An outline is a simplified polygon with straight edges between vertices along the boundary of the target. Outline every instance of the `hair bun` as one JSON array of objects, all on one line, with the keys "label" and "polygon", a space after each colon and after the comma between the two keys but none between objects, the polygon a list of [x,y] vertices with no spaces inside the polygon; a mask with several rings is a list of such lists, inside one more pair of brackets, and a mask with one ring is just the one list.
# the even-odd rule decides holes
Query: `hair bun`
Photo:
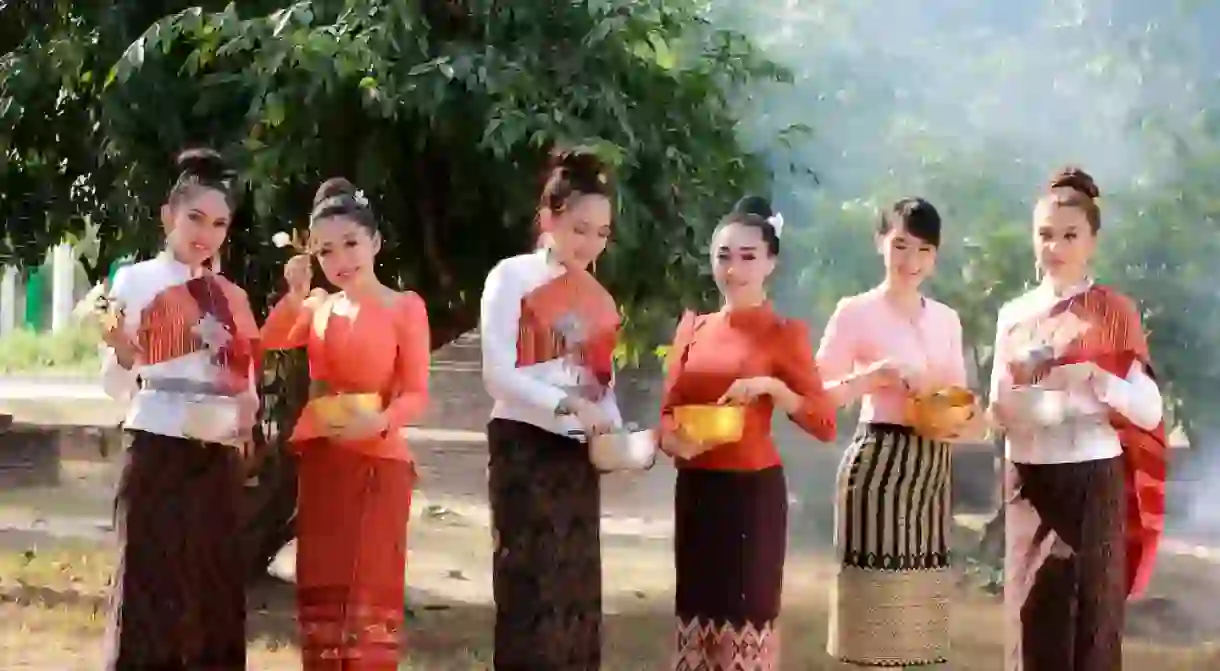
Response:
[{"label": "hair bun", "polygon": [[197,148],[183,151],[176,158],[175,163],[181,177],[191,177],[204,182],[216,182],[233,177],[233,172],[228,169],[222,157],[217,151],[206,148]]},{"label": "hair bun", "polygon": [[341,177],[333,177],[323,182],[317,189],[313,201],[313,205],[316,206],[331,198],[343,196],[355,196],[358,191],[357,187],[348,179]]},{"label": "hair bun", "polygon": [[546,169],[548,174],[561,167],[573,151],[563,147],[555,147],[550,151],[546,165]]},{"label": "hair bun", "polygon": [[776,215],[772,205],[768,199],[762,196],[754,195],[746,195],[737,201],[732,210],[733,214],[744,215],[753,215],[766,220]]},{"label": "hair bun", "polygon": [[1052,177],[1049,183],[1049,189],[1067,188],[1080,193],[1092,199],[1100,197],[1100,192],[1092,176],[1079,167],[1067,166],[1062,169]]},{"label": "hair bun", "polygon": [[604,163],[594,152],[580,148],[556,148],[551,151],[547,163],[547,180],[553,177],[558,173],[563,172],[568,179],[577,182],[586,183],[592,181],[597,181],[603,184],[607,183],[607,171]]}]

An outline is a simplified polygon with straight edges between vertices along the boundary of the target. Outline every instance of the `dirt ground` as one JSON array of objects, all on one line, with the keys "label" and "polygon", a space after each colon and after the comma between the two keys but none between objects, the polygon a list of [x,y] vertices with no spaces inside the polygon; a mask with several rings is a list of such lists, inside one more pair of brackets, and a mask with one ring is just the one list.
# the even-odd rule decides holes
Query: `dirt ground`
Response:
[{"label": "dirt ground", "polygon": [[[114,561],[106,518],[112,473],[106,465],[70,463],[60,488],[0,491],[0,670],[89,671],[100,667],[105,585]],[[425,478],[414,507],[408,571],[410,620],[407,634],[410,653],[405,669],[439,671],[489,668],[492,607],[490,600],[490,542],[483,482],[485,457],[455,439],[418,452]],[[669,474],[661,470],[645,479],[608,482],[604,542],[606,634],[605,669],[655,671],[666,668],[671,643],[673,584],[669,521],[665,508]],[[1163,560],[1149,597],[1130,608],[1127,669],[1166,671],[1220,669],[1220,560],[1203,551],[1172,553]],[[813,544],[797,543],[786,566],[783,669],[817,671],[850,668],[827,660],[824,650],[830,564]],[[251,668],[266,671],[299,668],[292,608],[293,547],[288,547],[272,569],[278,578],[251,590]],[[952,669],[987,671],[1002,669],[999,599],[976,586],[976,576],[963,574],[955,602]],[[957,541],[969,544],[970,532],[963,526]]]}]

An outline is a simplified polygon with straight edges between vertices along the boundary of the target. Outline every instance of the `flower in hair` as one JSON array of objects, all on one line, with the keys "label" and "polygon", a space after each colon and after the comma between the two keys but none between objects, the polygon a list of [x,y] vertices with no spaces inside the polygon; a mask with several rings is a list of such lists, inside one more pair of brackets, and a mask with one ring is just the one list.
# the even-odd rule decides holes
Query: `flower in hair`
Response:
[{"label": "flower in hair", "polygon": [[604,172],[597,175],[597,180],[600,184],[605,185],[608,183],[608,177]]},{"label": "flower in hair", "polygon": [[768,223],[773,227],[776,237],[781,237],[784,224],[784,220],[782,214],[777,212],[772,216],[767,219]]},{"label": "flower in hair", "polygon": [[272,237],[272,242],[275,247],[280,248],[290,248],[300,253],[307,253],[307,240],[301,236],[300,232],[294,230],[291,234],[287,232],[282,231],[275,233]]},{"label": "flower in hair", "polygon": [[369,207],[369,201],[365,194],[363,190],[357,190],[353,195],[354,200],[359,206],[364,207]]}]

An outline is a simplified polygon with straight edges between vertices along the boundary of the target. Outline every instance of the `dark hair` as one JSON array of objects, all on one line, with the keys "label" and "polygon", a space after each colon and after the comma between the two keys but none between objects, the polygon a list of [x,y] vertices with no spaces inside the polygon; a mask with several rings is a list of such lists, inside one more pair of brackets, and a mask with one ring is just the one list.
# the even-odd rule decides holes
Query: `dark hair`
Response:
[{"label": "dark hair", "polygon": [[753,195],[747,195],[738,200],[729,214],[724,217],[716,227],[716,232],[730,225],[736,224],[757,229],[760,233],[766,245],[768,254],[773,257],[778,255],[780,250],[780,240],[779,235],[770,219],[776,215],[770,201],[761,196]]},{"label": "dark hair", "polygon": [[1092,233],[1096,234],[1101,228],[1100,208],[1095,200],[1100,197],[1100,192],[1092,176],[1078,167],[1066,166],[1053,175],[1049,182],[1047,192],[1040,200],[1054,207],[1065,207],[1081,209],[1085,215]]},{"label": "dark hair", "polygon": [[609,177],[604,164],[595,154],[582,150],[557,149],[552,151],[547,169],[545,182],[540,196],[539,209],[548,209],[553,212],[561,212],[573,197],[581,195],[610,195],[612,191]]},{"label": "dark hair", "polygon": [[916,197],[908,197],[899,200],[881,212],[878,220],[877,233],[883,237],[900,226],[905,232],[922,241],[935,247],[940,247],[942,222],[938,211],[931,203],[924,199]]},{"label": "dark hair", "polygon": [[228,168],[220,154],[214,150],[205,148],[197,148],[184,151],[177,155],[175,161],[179,174],[169,193],[169,199],[172,204],[197,188],[211,189],[221,192],[230,208],[235,208],[234,182],[236,178],[236,172]]},{"label": "dark hair", "polygon": [[312,224],[331,217],[347,217],[373,234],[377,232],[376,220],[371,206],[360,190],[352,182],[342,177],[333,177],[323,182],[315,193],[310,220]]}]

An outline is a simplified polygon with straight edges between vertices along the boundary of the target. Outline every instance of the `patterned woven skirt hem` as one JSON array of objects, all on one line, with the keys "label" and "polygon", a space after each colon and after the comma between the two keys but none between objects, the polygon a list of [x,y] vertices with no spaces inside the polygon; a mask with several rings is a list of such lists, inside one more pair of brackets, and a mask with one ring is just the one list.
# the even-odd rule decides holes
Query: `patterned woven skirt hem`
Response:
[{"label": "patterned woven skirt hem", "polygon": [[834,658],[839,662],[852,665],[859,666],[885,668],[902,668],[914,666],[931,666],[949,663],[947,657],[940,657],[932,659],[882,661],[857,659],[839,656]]}]

